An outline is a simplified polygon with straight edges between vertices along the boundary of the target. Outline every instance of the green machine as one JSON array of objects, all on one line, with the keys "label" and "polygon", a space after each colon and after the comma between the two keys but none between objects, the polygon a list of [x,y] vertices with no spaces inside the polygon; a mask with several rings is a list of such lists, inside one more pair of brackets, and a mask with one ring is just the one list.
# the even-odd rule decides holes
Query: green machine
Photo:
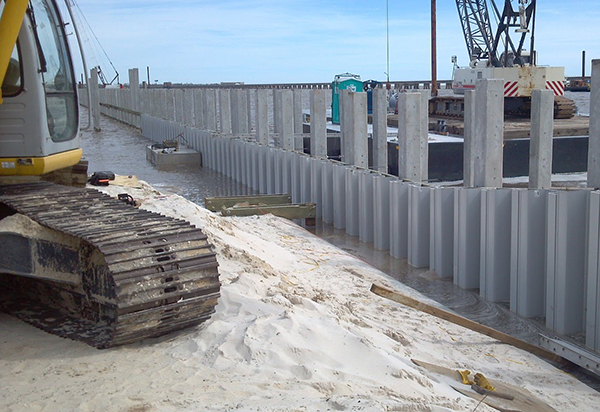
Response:
[{"label": "green machine", "polygon": [[345,90],[347,89],[356,92],[363,92],[363,84],[359,75],[355,75],[350,73],[344,73],[342,74],[335,75],[332,85],[332,124],[340,124],[340,96],[341,90]]}]

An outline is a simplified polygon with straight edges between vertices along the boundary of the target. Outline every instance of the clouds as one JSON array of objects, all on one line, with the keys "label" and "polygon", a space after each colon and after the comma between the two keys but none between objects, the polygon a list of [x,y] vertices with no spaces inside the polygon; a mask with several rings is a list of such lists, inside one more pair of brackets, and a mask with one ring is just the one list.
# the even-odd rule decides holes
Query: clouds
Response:
[{"label": "clouds", "polygon": [[[149,65],[153,80],[178,82],[207,83],[226,81],[243,81],[247,83],[284,82],[317,82],[330,81],[336,73],[348,71],[361,74],[363,78],[383,79],[386,68],[386,19],[385,0],[321,0],[267,0],[249,1],[225,0],[141,1],[89,0],[78,4],[109,55],[121,73],[126,73],[128,68],[137,67],[142,71]],[[390,74],[393,79],[424,79],[430,77],[430,2],[390,0]],[[537,46],[540,51],[540,62],[546,64],[545,56],[551,56],[547,64],[567,64],[560,59],[573,59],[571,50],[580,50],[579,44],[589,45],[589,54],[600,56],[600,47],[592,36],[585,42],[581,41],[581,31],[564,22],[567,18],[580,19],[574,10],[561,10],[568,5],[547,0],[538,6]],[[467,62],[464,42],[454,3],[438,1],[438,78],[449,78],[451,74],[450,56],[457,55],[463,64]],[[563,16],[559,29],[539,21],[548,16]],[[581,21],[598,35],[589,8]],[[575,68],[581,64],[579,58],[572,62]],[[590,3],[592,14],[598,6]]]}]

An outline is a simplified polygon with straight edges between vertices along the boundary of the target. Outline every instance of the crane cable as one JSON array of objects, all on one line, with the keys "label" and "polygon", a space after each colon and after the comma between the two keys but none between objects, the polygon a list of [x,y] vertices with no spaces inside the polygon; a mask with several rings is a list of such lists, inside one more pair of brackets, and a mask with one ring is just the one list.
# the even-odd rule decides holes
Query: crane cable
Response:
[{"label": "crane cable", "polygon": [[102,45],[99,40],[91,26],[87,20],[81,9],[75,0],[69,0],[79,11],[78,15],[82,20],[85,24],[85,25],[89,30],[96,41],[96,43],[100,48],[103,53],[116,74],[116,76],[111,80],[109,84],[112,84],[116,78],[117,82],[119,78],[119,73]]}]

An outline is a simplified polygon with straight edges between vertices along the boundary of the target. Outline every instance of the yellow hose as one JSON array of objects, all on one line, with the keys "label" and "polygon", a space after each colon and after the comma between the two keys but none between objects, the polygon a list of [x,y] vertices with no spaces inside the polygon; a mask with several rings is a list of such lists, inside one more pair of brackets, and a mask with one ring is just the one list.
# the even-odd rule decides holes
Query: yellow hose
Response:
[{"label": "yellow hose", "polygon": [[[17,40],[18,36],[27,8],[28,0],[6,0],[0,21],[0,85],[2,85],[10,62],[11,55]],[[0,105],[2,102],[2,98],[0,94]]]}]

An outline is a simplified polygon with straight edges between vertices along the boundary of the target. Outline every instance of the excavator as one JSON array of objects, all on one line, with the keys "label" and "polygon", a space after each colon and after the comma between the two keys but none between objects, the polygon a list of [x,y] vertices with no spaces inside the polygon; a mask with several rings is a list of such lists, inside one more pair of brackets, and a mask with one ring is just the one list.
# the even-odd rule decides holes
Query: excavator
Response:
[{"label": "excavator", "polygon": [[[71,51],[65,30],[67,23],[56,0],[0,0],[0,82],[2,89],[0,100],[0,309],[51,333],[102,348],[124,345],[201,324],[214,313],[221,292],[215,250],[203,232],[188,222],[145,211],[88,187],[76,187],[56,183],[58,175],[67,183],[78,180],[67,177],[82,172],[78,96]],[[87,166],[82,173],[87,177]]]},{"label": "excavator", "polygon": [[563,67],[549,67],[537,65],[537,56],[534,46],[534,38],[536,7],[536,0],[518,0],[518,8],[513,8],[512,0],[504,0],[504,6],[501,10],[494,0],[455,0],[470,60],[469,67],[459,67],[455,55],[452,60],[454,65],[452,88],[455,95],[437,96],[430,100],[430,114],[436,116],[462,117],[464,113],[464,91],[474,90],[476,85],[481,79],[490,78],[504,79],[505,112],[507,116],[530,117],[531,93],[533,89],[548,89],[553,91],[555,96],[554,109],[554,118],[565,119],[573,117],[576,109],[574,102],[564,96],[564,84],[565,80]]}]

